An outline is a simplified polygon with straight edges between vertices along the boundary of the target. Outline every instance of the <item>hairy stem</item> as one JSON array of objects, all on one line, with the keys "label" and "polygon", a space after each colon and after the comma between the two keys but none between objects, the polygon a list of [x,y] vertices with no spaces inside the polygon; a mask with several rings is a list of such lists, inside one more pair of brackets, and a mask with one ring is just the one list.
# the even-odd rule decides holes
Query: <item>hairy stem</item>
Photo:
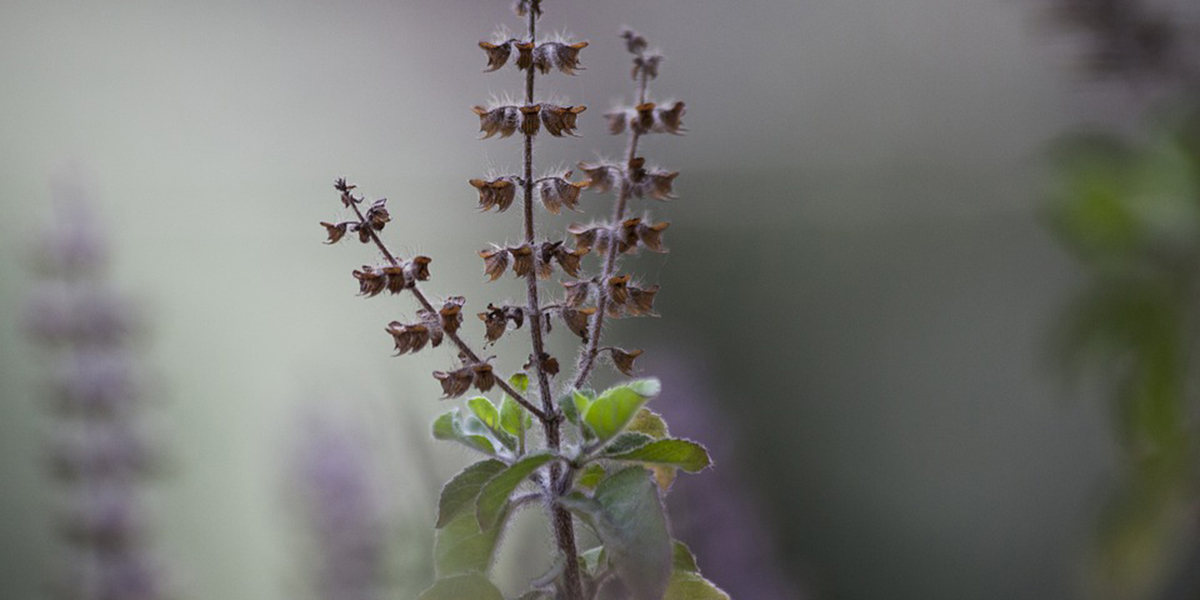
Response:
[{"label": "hairy stem", "polygon": [[[401,263],[387,247],[367,220],[356,202],[348,202],[355,213],[361,228],[365,228],[376,246],[388,262],[393,266],[399,267]],[[531,403],[508,383],[506,378],[497,377],[497,384],[502,390],[534,415],[543,421],[547,418],[546,414]],[[445,334],[471,362],[476,364],[484,362],[479,356],[458,334],[446,331]],[[414,281],[409,289],[418,302],[423,308],[436,314],[436,310]]]},{"label": "hairy stem", "polygon": [[[572,384],[577,389],[582,388],[590,376],[600,352],[600,342],[609,301],[608,282],[615,272],[618,260],[618,250],[615,241],[610,241],[605,255],[599,280],[597,311],[589,327],[587,344],[581,352],[577,364],[577,371]],[[636,157],[641,134],[631,127],[625,160],[625,176],[619,189],[611,223],[610,238],[614,240],[625,216],[629,198],[632,192],[630,181],[631,173],[630,164]],[[638,83],[637,96],[641,105],[645,103],[648,85],[648,75],[643,68]]]}]

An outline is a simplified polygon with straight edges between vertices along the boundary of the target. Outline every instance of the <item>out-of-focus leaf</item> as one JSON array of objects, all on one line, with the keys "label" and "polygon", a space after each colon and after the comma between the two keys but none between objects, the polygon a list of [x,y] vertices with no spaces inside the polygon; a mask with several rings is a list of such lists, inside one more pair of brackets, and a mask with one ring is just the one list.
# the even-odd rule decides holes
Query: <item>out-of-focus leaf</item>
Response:
[{"label": "out-of-focus leaf", "polygon": [[586,466],[580,473],[576,481],[579,486],[589,489],[593,489],[602,481],[606,474],[605,469],[601,465],[593,463]]},{"label": "out-of-focus leaf", "polygon": [[453,477],[442,489],[439,500],[436,528],[444,527],[452,519],[473,506],[481,488],[495,475],[506,468],[506,464],[499,460],[492,459],[478,462],[468,467]]},{"label": "out-of-focus leaf", "polygon": [[478,574],[465,574],[441,579],[419,596],[417,600],[504,600],[503,595],[488,579]]},{"label": "out-of-focus leaf", "polygon": [[729,595],[704,578],[698,572],[676,571],[671,574],[668,586],[661,600],[731,600]]},{"label": "out-of-focus leaf", "polygon": [[456,409],[438,416],[433,425],[433,435],[435,439],[441,440],[456,441],[472,449],[491,455],[496,455],[496,448],[489,436],[474,432],[464,431],[460,410]]},{"label": "out-of-focus leaf", "polygon": [[699,572],[695,557],[688,546],[682,542],[675,540],[673,543],[673,550],[674,554],[673,567],[675,571],[695,572]]},{"label": "out-of-focus leaf", "polygon": [[476,503],[476,516],[480,527],[486,529],[491,527],[500,516],[504,508],[508,503],[508,499],[518,485],[537,469],[555,459],[555,455],[548,453],[540,453],[528,455],[494,476],[480,490]]},{"label": "out-of-focus leaf", "polygon": [[481,573],[486,572],[492,563],[497,542],[510,510],[505,505],[491,528],[481,530],[475,515],[468,511],[461,512],[458,516],[453,518],[442,528],[437,530],[434,551],[435,570],[438,577],[442,578],[458,574],[474,572]]}]

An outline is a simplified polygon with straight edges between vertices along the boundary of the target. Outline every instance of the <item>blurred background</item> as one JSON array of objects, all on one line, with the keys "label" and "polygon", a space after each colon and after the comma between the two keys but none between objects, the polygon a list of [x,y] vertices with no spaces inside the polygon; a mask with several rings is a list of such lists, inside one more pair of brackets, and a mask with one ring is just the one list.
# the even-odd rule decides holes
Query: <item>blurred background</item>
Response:
[{"label": "blurred background", "polygon": [[[642,148],[650,162],[681,171],[674,203],[634,206],[671,221],[668,253],[627,263],[644,281],[661,283],[657,319],[619,322],[611,338],[647,350],[639,366],[665,383],[659,403],[675,434],[708,442],[717,469],[679,480],[670,499],[673,529],[693,546],[707,575],[738,598],[1191,598],[1197,596],[1193,346],[1200,162],[1187,108],[1197,99],[1184,57],[1197,16],[1190,4],[1027,0],[605,0],[546,0],[542,29],[589,39],[580,76],[540,79],[554,94],[588,106],[577,139],[539,140],[538,170],[621,153],[624,139],[607,135],[601,113],[630,99],[629,64],[617,31],[631,25],[667,54],[651,94],[687,101],[687,137],[650,136]],[[436,489],[469,460],[465,452],[428,441],[429,422],[451,406],[429,372],[451,364],[448,348],[396,360],[383,326],[415,309],[407,298],[358,299],[351,270],[375,260],[370,247],[347,243],[325,248],[320,225],[342,212],[332,181],[345,175],[370,198],[388,197],[393,220],[383,235],[396,250],[433,256],[433,295],[467,295],[469,313],[521,293],[513,280],[483,286],[477,249],[518,238],[520,214],[478,215],[468,179],[518,168],[517,140],[480,140],[470,106],[521,90],[515,70],[480,75],[485,61],[475,42],[518,22],[504,0],[295,2],[137,1],[114,3],[8,0],[0,11],[0,203],[0,476],[0,598],[50,596],[64,560],[56,508],[64,491],[47,469],[48,439],[57,426],[44,398],[54,354],[31,342],[22,325],[37,281],[35,251],[63,183],[88,199],[111,247],[110,279],[143,324],[137,344],[159,470],[146,486],[157,555],[180,598],[266,599],[320,596],[311,580],[321,538],[310,513],[325,479],[305,456],[360,457],[368,530],[383,532],[381,578],[391,597],[411,597],[431,581],[428,559]],[[550,552],[538,515],[529,510],[508,539],[497,570],[512,587],[530,575],[525,552]],[[495,349],[505,373],[525,362],[512,334]],[[573,356],[574,341],[558,327],[551,343],[561,361]],[[607,215],[608,197],[586,194],[585,211]],[[581,216],[543,219],[547,236]],[[481,339],[482,328],[468,318],[468,338]]]}]

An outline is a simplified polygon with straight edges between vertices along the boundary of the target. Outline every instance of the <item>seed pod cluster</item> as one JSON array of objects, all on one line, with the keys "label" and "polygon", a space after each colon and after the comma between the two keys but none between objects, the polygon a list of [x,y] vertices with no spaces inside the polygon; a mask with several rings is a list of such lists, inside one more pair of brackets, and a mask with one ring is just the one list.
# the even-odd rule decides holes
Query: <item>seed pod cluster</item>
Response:
[{"label": "seed pod cluster", "polygon": [[639,134],[660,133],[669,133],[677,135],[681,135],[687,131],[682,124],[682,118],[686,111],[686,106],[684,102],[678,101],[667,107],[660,106],[653,102],[648,102],[629,108],[619,109],[605,114],[608,124],[609,132],[615,135],[623,133],[627,127]]},{"label": "seed pod cluster", "polygon": [[493,343],[499,340],[508,329],[511,322],[513,329],[519,329],[525,322],[525,311],[520,307],[506,305],[497,307],[493,304],[489,303],[487,311],[478,313],[478,318],[485,323],[485,337],[487,341]]},{"label": "seed pod cluster", "polygon": [[435,371],[433,375],[441,384],[444,398],[454,398],[463,395],[473,387],[482,392],[486,392],[490,390],[496,385],[497,381],[493,366],[485,361],[466,365],[451,371]]},{"label": "seed pod cluster", "polygon": [[560,177],[549,177],[540,179],[536,183],[537,193],[546,209],[553,214],[559,214],[563,205],[572,210],[576,210],[581,190],[587,188],[591,183],[587,180],[573,183],[569,180],[573,172],[569,171]]},{"label": "seed pod cluster", "polygon": [[539,43],[525,42],[511,39],[498,43],[479,41],[479,47],[485,51],[488,62],[484,72],[492,72],[500,69],[506,64],[515,48],[518,55],[515,65],[521,70],[535,69],[542,74],[546,74],[555,69],[569,75],[575,75],[577,70],[582,70],[579,60],[579,52],[590,44],[586,41],[571,43],[556,41],[547,41]]},{"label": "seed pod cluster", "polygon": [[601,255],[606,254],[610,243],[615,239],[618,253],[623,254],[631,252],[640,246],[657,253],[664,253],[668,251],[662,244],[662,233],[670,226],[670,222],[649,223],[635,217],[623,221],[616,227],[605,224],[592,224],[586,225],[574,223],[568,227],[568,232],[574,236],[577,249],[595,249]]},{"label": "seed pod cluster", "polygon": [[536,135],[544,124],[548,133],[556,137],[567,135],[573,135],[577,126],[577,116],[586,110],[585,106],[564,106],[538,103],[526,105],[502,105],[489,108],[477,105],[471,108],[480,120],[480,131],[484,134],[482,139],[487,139],[497,135],[501,138],[506,138],[518,132],[528,136]]},{"label": "seed pod cluster", "polygon": [[491,281],[498,279],[511,265],[514,275],[519,278],[525,277],[535,272],[540,279],[547,279],[553,274],[553,263],[557,263],[564,272],[573,277],[578,276],[581,266],[582,257],[589,253],[590,248],[581,248],[567,249],[562,241],[551,242],[547,241],[536,245],[524,244],[513,247],[501,247],[493,245],[492,248],[479,251],[479,256],[484,260],[484,271]]}]

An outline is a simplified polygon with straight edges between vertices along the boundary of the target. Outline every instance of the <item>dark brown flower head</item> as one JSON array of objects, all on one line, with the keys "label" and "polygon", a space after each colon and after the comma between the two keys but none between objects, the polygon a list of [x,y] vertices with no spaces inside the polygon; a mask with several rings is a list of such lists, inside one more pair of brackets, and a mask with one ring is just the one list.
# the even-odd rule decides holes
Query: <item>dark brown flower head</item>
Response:
[{"label": "dark brown flower head", "polygon": [[443,342],[444,333],[440,318],[437,314],[432,311],[425,309],[419,309],[417,313],[418,318],[425,324],[429,331],[430,335],[430,346],[437,347]]},{"label": "dark brown flower head", "polygon": [[486,312],[478,313],[478,317],[485,323],[485,338],[490,342],[495,342],[507,331],[509,322],[513,323],[515,328],[520,328],[524,322],[524,311],[520,307],[510,306],[503,306],[499,307],[489,303]]},{"label": "dark brown flower head", "polygon": [[578,277],[581,266],[581,259],[590,252],[590,248],[576,248],[571,251],[560,245],[554,252],[554,258],[559,264],[563,271],[572,277]]},{"label": "dark brown flower head", "polygon": [[456,296],[447,298],[439,312],[440,322],[441,328],[445,331],[452,334],[457,332],[462,322],[462,308],[465,303],[465,298],[460,296]]},{"label": "dark brown flower head", "polygon": [[662,244],[661,238],[663,232],[670,226],[670,222],[663,221],[652,225],[644,223],[638,223],[636,234],[642,245],[652,251],[660,253],[667,253],[668,251]]},{"label": "dark brown flower head", "polygon": [[519,70],[528,70],[533,66],[534,60],[534,44],[531,42],[518,42],[513,44],[518,51],[518,56],[516,64]]},{"label": "dark brown flower head", "polygon": [[558,251],[562,249],[563,241],[551,242],[547,241],[539,245],[535,263],[537,275],[539,279],[548,279],[553,272],[552,263]]},{"label": "dark brown flower head", "polygon": [[374,202],[368,209],[365,216],[366,221],[374,230],[378,231],[383,229],[386,223],[390,222],[390,215],[386,207],[386,199],[381,199]]},{"label": "dark brown flower head", "polygon": [[656,104],[652,102],[646,102],[635,107],[635,116],[631,119],[630,126],[633,130],[640,134],[644,134],[649,132],[653,129],[655,122],[655,112]]},{"label": "dark brown flower head", "polygon": [[481,106],[474,106],[473,111],[480,117],[480,131],[485,134],[482,139],[488,139],[499,133],[501,138],[508,137],[515,133],[520,123],[520,111],[514,106],[500,106],[489,110]]},{"label": "dark brown flower head", "polygon": [[471,366],[465,366],[456,370],[448,372],[440,371],[433,372],[433,376],[441,383],[443,390],[444,398],[452,398],[460,396],[467,392],[470,388],[475,378],[475,373]]},{"label": "dark brown flower head", "polygon": [[484,259],[485,267],[485,274],[493,281],[499,278],[507,268],[509,263],[509,252],[504,248],[493,247],[492,249],[479,251],[479,256]]},{"label": "dark brown flower head", "polygon": [[649,288],[643,289],[630,286],[629,291],[631,301],[626,308],[631,315],[638,316],[659,316],[653,310],[653,304],[660,287],[656,284]]},{"label": "dark brown flower head", "polygon": [[496,383],[496,379],[492,365],[487,363],[476,363],[472,368],[474,372],[474,377],[473,381],[476,388],[480,391],[485,393],[492,389]]},{"label": "dark brown flower head", "polygon": [[659,65],[663,57],[654,53],[653,55],[638,56],[633,59],[633,68],[631,77],[636,80],[644,73],[648,79],[656,79]]},{"label": "dark brown flower head", "polygon": [[383,291],[386,286],[386,279],[383,273],[370,266],[363,266],[361,270],[354,270],[353,275],[359,282],[360,286],[360,290],[359,294],[369,297],[374,297]]},{"label": "dark brown flower head", "polygon": [[366,244],[370,243],[372,240],[372,230],[369,225],[365,225],[356,222],[350,226],[350,230],[358,233],[358,236],[361,243]]},{"label": "dark brown flower head", "polygon": [[589,294],[590,286],[594,284],[594,280],[580,280],[576,281],[561,282],[565,289],[566,293],[564,300],[564,304],[569,307],[576,308],[580,306],[587,301]]},{"label": "dark brown flower head", "polygon": [[416,353],[423,349],[430,340],[430,328],[424,324],[404,324],[395,320],[387,326],[386,330],[393,338],[397,356],[409,353]]},{"label": "dark brown flower head", "polygon": [[393,294],[398,294],[409,285],[408,277],[403,266],[387,265],[380,268],[385,277],[387,290]]},{"label": "dark brown flower head", "polygon": [[407,266],[409,278],[414,281],[427,281],[430,277],[429,265],[432,261],[431,257],[418,255],[412,258]]},{"label": "dark brown flower head", "polygon": [[517,277],[525,277],[534,270],[535,264],[534,250],[532,246],[528,244],[524,244],[518,247],[510,247],[507,249],[513,260],[513,271]]},{"label": "dark brown flower head", "polygon": [[352,190],[356,189],[356,186],[348,183],[344,178],[340,178],[335,181],[335,189],[340,192],[343,205],[348,208],[353,204],[359,203],[363,202],[361,198],[355,198],[352,194]]},{"label": "dark brown flower head", "polygon": [[338,242],[345,236],[347,229],[353,222],[348,221],[335,224],[324,222],[319,223],[327,230],[328,240],[324,243],[333,244]]},{"label": "dark brown flower head", "polygon": [[686,107],[685,103],[681,101],[677,101],[668,109],[661,108],[657,109],[655,131],[664,132],[680,135],[687,130],[682,127],[681,118],[686,112]]},{"label": "dark brown flower head", "polygon": [[632,190],[635,196],[640,197],[648,196],[653,199],[663,201],[676,198],[673,192],[673,182],[678,176],[680,172],[670,172],[658,170],[646,172],[634,185]]},{"label": "dark brown flower head", "polygon": [[626,40],[627,49],[631,54],[639,55],[644,52],[648,45],[647,40],[643,37],[630,29],[623,29],[621,33],[621,37]]},{"label": "dark brown flower head", "polygon": [[565,307],[561,309],[561,315],[568,328],[585,342],[587,342],[589,318],[598,310],[594,307],[580,308]]},{"label": "dark brown flower head", "polygon": [[556,137],[561,137],[565,134],[574,136],[577,125],[577,116],[586,110],[586,106],[569,106],[565,107],[549,104],[543,104],[541,117],[548,133]]},{"label": "dark brown flower head", "polygon": [[[547,353],[544,352],[540,354],[538,363],[541,370],[551,377],[556,376],[560,371],[560,365],[557,359]],[[531,370],[534,364],[534,357],[530,354],[528,362],[522,367],[527,371]]]},{"label": "dark brown flower head", "polygon": [[517,187],[510,177],[501,177],[489,181],[481,179],[470,179],[470,184],[477,189],[479,196],[479,210],[486,211],[494,207],[500,212],[506,211],[512,204],[515,198]]},{"label": "dark brown flower head", "polygon": [[542,14],[542,10],[540,6],[542,0],[517,0],[514,5],[514,10],[518,16],[525,16],[530,13],[536,18],[540,18]]},{"label": "dark brown flower head", "polygon": [[638,349],[636,350],[628,351],[614,347],[609,349],[611,358],[617,369],[627,376],[634,376],[634,362],[639,356],[643,354],[643,350]]},{"label": "dark brown flower head", "polygon": [[500,44],[494,44],[484,41],[479,41],[479,47],[483,49],[487,55],[488,63],[487,67],[483,72],[493,72],[503,67],[507,62],[511,53],[511,42],[507,41]]},{"label": "dark brown flower head", "polygon": [[577,166],[589,177],[588,189],[595,192],[606,192],[612,189],[614,185],[623,180],[623,174],[620,168],[613,165],[604,164],[594,165],[580,162]]},{"label": "dark brown flower head", "polygon": [[547,210],[554,214],[559,214],[563,205],[575,211],[581,190],[590,184],[587,180],[575,183],[568,181],[573,172],[568,171],[561,177],[551,177],[542,179],[537,182],[537,190],[543,204]]},{"label": "dark brown flower head", "polygon": [[519,107],[522,115],[521,130],[523,134],[529,136],[536,135],[540,127],[540,119],[539,115],[541,108],[541,104],[536,104],[532,105]]}]

